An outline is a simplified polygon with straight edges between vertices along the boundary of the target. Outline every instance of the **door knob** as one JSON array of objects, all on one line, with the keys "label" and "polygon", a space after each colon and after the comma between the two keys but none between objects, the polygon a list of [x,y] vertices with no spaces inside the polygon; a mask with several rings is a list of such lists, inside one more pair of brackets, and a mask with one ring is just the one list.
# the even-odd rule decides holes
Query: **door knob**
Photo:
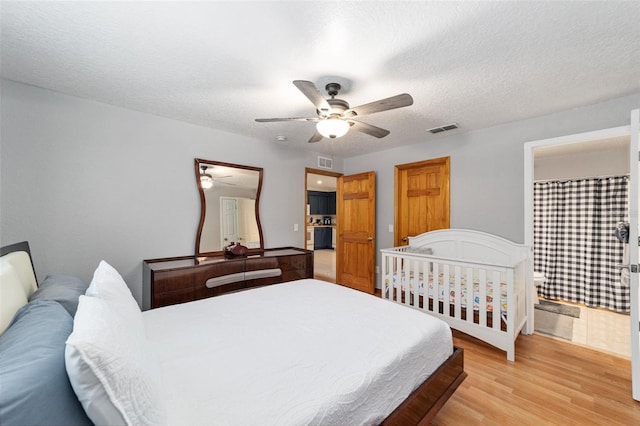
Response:
[{"label": "door knob", "polygon": [[403,242],[407,242],[407,238],[402,238],[401,241]]},{"label": "door knob", "polygon": [[374,240],[373,239],[373,237],[369,236],[367,240],[370,241]]}]

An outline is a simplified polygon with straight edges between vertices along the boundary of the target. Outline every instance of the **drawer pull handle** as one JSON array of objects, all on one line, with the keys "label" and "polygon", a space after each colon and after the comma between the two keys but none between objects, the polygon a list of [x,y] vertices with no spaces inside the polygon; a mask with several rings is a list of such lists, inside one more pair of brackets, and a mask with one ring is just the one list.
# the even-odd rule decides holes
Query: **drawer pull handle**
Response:
[{"label": "drawer pull handle", "polygon": [[248,280],[264,278],[277,277],[282,276],[282,270],[279,268],[275,268],[269,269],[251,271],[235,273],[212,278],[208,279],[205,283],[206,288],[214,288],[223,285]]},{"label": "drawer pull handle", "polygon": [[240,273],[235,273],[221,276],[209,279],[205,282],[206,288],[212,288],[231,283],[237,282],[244,281],[244,272],[238,272]]},{"label": "drawer pull handle", "polygon": [[282,275],[282,270],[279,268],[272,268],[274,269],[269,269],[250,271],[245,272],[245,280],[249,280],[263,278],[278,277]]}]

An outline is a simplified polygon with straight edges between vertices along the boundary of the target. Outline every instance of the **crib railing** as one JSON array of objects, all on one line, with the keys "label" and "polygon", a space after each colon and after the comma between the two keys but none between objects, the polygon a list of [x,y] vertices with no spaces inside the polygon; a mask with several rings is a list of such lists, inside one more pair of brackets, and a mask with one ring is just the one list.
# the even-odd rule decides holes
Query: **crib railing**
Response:
[{"label": "crib railing", "polygon": [[430,311],[486,326],[491,322],[494,328],[500,328],[500,321],[490,321],[493,312],[501,314],[504,320],[509,306],[501,306],[502,292],[510,295],[509,285],[513,286],[512,269],[506,267],[447,260],[414,256],[405,254],[399,255],[388,255],[384,257],[383,271],[387,271],[383,277],[383,297],[420,309]]},{"label": "crib railing", "polygon": [[432,314],[445,320],[452,327],[488,342],[507,351],[512,360],[514,356],[513,341],[526,321],[525,290],[525,261],[515,266],[475,262],[466,260],[442,258],[420,252],[413,248],[409,252],[405,246],[382,250],[382,297]]}]

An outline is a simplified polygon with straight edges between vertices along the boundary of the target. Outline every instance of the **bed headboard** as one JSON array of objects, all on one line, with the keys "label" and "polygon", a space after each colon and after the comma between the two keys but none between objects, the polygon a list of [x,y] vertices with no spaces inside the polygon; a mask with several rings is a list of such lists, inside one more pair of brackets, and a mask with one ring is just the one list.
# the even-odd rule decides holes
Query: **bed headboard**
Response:
[{"label": "bed headboard", "polygon": [[37,282],[33,266],[28,242],[23,242],[14,244],[0,248],[0,334],[2,334],[8,326],[17,311],[23,306],[27,304],[30,296],[34,293],[37,288]]},{"label": "bed headboard", "polygon": [[530,249],[525,245],[516,243],[498,236],[480,231],[464,229],[445,229],[428,232],[414,237],[409,237],[409,248],[423,249],[431,249],[433,256],[456,259],[466,259],[483,263],[513,265],[530,257]]}]

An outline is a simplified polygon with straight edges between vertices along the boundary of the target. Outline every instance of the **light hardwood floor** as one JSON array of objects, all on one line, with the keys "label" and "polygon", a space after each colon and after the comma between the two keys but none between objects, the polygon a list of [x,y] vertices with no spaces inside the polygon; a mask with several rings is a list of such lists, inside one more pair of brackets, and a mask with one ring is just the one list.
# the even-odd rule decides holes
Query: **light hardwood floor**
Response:
[{"label": "light hardwood floor", "polygon": [[335,250],[326,249],[314,250],[314,278],[330,282],[335,283],[336,273],[336,259]]},{"label": "light hardwood floor", "polygon": [[465,370],[469,375],[431,423],[435,425],[640,425],[640,403],[631,398],[631,369],[629,360],[547,337],[539,334],[519,336],[516,342],[516,362],[507,362],[503,352],[467,335],[454,331],[454,344],[465,349]]}]

